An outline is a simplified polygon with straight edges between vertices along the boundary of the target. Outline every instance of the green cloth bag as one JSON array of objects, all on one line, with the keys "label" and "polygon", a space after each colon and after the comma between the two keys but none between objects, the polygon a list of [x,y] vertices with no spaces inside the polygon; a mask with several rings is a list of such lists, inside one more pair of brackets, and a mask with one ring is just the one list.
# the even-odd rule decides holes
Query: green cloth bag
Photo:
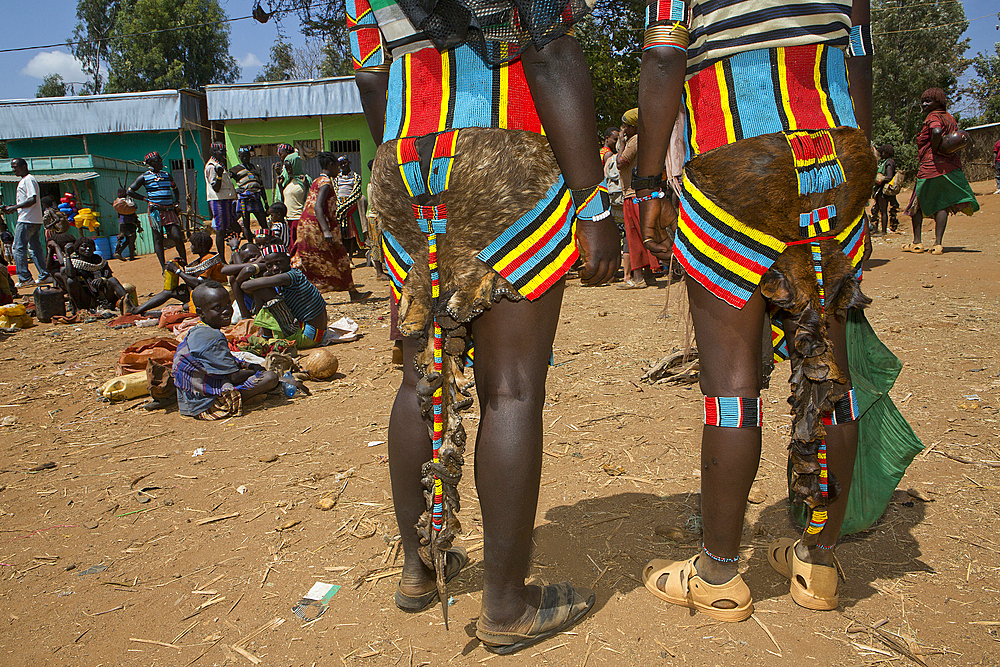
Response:
[{"label": "green cloth bag", "polygon": [[[846,535],[865,530],[874,524],[883,514],[896,487],[915,455],[924,449],[922,443],[888,395],[902,368],[902,363],[879,339],[862,310],[854,309],[847,314],[846,335],[850,371],[860,410],[858,449],[846,513],[841,534]],[[804,503],[792,503],[792,514],[803,527],[808,524],[809,512]],[[789,489],[791,481],[790,466],[788,471]]]}]

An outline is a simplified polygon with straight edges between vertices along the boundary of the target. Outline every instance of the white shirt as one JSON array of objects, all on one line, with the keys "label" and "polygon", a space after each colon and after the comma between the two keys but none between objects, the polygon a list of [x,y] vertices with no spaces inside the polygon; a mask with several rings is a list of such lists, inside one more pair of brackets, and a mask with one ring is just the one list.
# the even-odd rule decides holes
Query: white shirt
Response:
[{"label": "white shirt", "polygon": [[19,182],[16,189],[16,196],[15,201],[19,205],[34,196],[35,200],[34,205],[24,208],[18,209],[18,215],[17,222],[28,224],[42,224],[42,209],[40,200],[39,187],[36,179],[31,174],[27,174]]},{"label": "white shirt", "polygon": [[[216,176],[216,167],[222,164],[213,157],[207,161],[205,169],[206,191],[208,200],[231,200],[236,198],[235,189],[228,171],[224,170],[221,176]],[[212,186],[212,181],[217,178],[221,183],[220,191],[216,192]]]}]

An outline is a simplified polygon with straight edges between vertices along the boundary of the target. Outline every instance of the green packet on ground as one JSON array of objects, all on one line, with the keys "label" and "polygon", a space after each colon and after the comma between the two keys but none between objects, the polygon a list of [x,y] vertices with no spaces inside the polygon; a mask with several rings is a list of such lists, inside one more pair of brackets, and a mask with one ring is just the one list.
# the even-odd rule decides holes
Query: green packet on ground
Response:
[{"label": "green packet on ground", "polygon": [[[841,533],[845,535],[866,530],[882,516],[896,487],[915,455],[924,449],[922,443],[888,395],[902,369],[902,363],[882,342],[875,333],[862,310],[851,310],[848,315],[846,333],[850,371],[860,411],[858,449],[845,518]],[[808,523],[808,508],[802,503],[792,503],[792,514],[803,527]],[[788,478],[791,483],[791,470],[789,466]]]}]

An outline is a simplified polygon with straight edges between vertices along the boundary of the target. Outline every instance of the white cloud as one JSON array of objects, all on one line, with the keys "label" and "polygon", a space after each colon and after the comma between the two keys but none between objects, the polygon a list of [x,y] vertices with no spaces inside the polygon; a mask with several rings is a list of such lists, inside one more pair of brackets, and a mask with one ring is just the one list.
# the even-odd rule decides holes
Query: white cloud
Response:
[{"label": "white cloud", "polygon": [[65,82],[83,82],[87,80],[87,75],[83,72],[82,65],[75,57],[68,53],[60,51],[52,51],[39,53],[33,57],[21,71],[22,74],[40,79],[54,73],[60,74]]},{"label": "white cloud", "polygon": [[242,58],[238,58],[237,61],[241,68],[255,68],[263,66],[264,63],[254,54],[249,52]]}]

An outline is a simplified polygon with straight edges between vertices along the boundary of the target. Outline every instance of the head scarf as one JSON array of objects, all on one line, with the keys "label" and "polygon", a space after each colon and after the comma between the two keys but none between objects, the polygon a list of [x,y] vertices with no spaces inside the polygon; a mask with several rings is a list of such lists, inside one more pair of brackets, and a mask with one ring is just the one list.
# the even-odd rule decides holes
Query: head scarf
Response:
[{"label": "head scarf", "polygon": [[279,144],[277,148],[277,152],[282,152],[293,153],[294,151],[293,147],[289,144],[282,143],[284,144]]},{"label": "head scarf", "polygon": [[148,164],[151,160],[158,159],[162,160],[161,155],[157,151],[153,151],[145,155],[144,162]]},{"label": "head scarf", "polygon": [[311,179],[305,174],[304,165],[304,159],[296,152],[294,152],[285,158],[287,179],[282,179],[282,188],[295,180],[300,179],[303,189],[308,190],[311,184]]},{"label": "head scarf", "polygon": [[634,108],[625,112],[622,117],[622,122],[627,125],[637,126],[638,122],[638,108]]}]

